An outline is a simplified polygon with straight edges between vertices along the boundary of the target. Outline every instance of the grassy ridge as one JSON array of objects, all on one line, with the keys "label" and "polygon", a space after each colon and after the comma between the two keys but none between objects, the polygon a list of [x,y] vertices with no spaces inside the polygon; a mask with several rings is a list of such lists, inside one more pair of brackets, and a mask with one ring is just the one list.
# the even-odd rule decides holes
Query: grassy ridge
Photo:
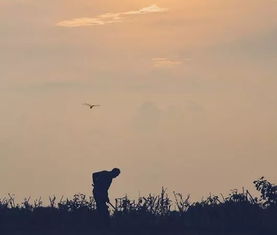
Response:
[{"label": "grassy ridge", "polygon": [[174,234],[179,235],[183,234],[192,235],[196,234],[203,235],[209,234],[252,235],[258,234],[269,235],[277,235],[277,187],[261,177],[259,180],[254,181],[256,188],[260,193],[260,197],[252,197],[250,193],[246,190],[240,192],[236,190],[232,191],[227,197],[220,196],[211,196],[199,202],[190,203],[189,196],[185,197],[178,193],[174,193],[174,198],[171,200],[163,188],[160,195],[149,195],[135,200],[131,200],[127,197],[116,199],[115,210],[111,216],[111,229],[104,229],[99,226],[100,222],[96,212],[96,206],[93,198],[80,194],[75,195],[72,199],[63,199],[58,200],[54,197],[49,197],[49,206],[43,208],[41,199],[39,199],[30,204],[30,198],[26,199],[20,204],[16,204],[14,198],[10,195],[0,200],[0,234],[40,235],[87,234],[118,234],[122,235],[127,234]]}]

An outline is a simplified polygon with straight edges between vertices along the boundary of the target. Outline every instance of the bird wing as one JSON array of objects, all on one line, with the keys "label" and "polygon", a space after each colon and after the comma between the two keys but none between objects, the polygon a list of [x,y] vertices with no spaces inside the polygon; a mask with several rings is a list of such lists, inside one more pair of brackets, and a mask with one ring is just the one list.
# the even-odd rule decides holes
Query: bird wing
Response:
[{"label": "bird wing", "polygon": [[83,103],[83,105],[90,106],[90,107],[93,106],[87,103]]}]

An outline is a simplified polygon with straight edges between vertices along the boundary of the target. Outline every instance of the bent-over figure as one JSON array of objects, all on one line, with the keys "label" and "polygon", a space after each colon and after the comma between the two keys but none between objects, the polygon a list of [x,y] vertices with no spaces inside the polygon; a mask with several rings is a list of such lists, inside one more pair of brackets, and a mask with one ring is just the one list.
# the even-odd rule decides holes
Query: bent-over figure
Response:
[{"label": "bent-over figure", "polygon": [[92,174],[93,186],[93,195],[96,202],[97,211],[100,218],[104,224],[108,226],[109,224],[110,219],[109,214],[108,207],[107,203],[109,203],[108,191],[112,182],[113,179],[117,177],[120,173],[120,171],[118,168],[114,168],[114,169],[110,171],[106,171],[96,172]]}]

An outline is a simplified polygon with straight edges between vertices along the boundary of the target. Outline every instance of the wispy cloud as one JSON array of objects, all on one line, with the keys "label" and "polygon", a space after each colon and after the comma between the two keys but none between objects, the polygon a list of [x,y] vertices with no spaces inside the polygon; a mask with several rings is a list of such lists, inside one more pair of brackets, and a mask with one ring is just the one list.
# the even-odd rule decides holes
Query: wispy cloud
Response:
[{"label": "wispy cloud", "polygon": [[102,25],[121,22],[127,17],[133,15],[141,15],[155,13],[159,13],[168,11],[168,9],[166,8],[160,8],[160,7],[156,5],[152,5],[138,10],[132,11],[113,13],[108,13],[102,14],[92,18],[88,17],[77,18],[69,20],[62,21],[57,23],[56,25],[62,27],[80,27],[89,26]]},{"label": "wispy cloud", "polygon": [[181,60],[174,60],[167,58],[162,57],[160,58],[152,58],[152,62],[154,67],[159,68],[169,68],[180,65],[183,63]]}]

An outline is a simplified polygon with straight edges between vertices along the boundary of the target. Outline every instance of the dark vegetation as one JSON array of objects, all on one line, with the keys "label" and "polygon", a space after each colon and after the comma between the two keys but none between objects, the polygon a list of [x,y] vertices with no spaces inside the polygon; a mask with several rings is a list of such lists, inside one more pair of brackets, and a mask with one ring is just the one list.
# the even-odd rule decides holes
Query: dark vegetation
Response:
[{"label": "dark vegetation", "polygon": [[41,198],[31,202],[30,198],[25,199],[22,204],[16,204],[13,196],[9,196],[0,200],[0,234],[37,235],[65,235],[78,234],[82,235],[91,234],[105,234],[132,235],[141,234],[145,235],[149,234],[198,235],[215,234],[240,235],[277,235],[277,187],[263,178],[254,181],[255,188],[260,192],[260,197],[254,197],[246,190],[239,191],[234,189],[227,197],[222,196],[211,196],[199,202],[190,203],[190,196],[183,197],[180,193],[174,193],[173,199],[170,199],[165,189],[162,189],[161,194],[156,196],[151,194],[146,197],[141,197],[137,200],[130,200],[127,196],[116,200],[116,211],[113,212],[111,218],[111,228],[105,229],[99,227],[99,222],[95,208],[95,203],[92,197],[87,198],[85,195],[81,194],[74,195],[73,199],[58,199],[55,197],[49,197],[49,206],[43,208]]}]

